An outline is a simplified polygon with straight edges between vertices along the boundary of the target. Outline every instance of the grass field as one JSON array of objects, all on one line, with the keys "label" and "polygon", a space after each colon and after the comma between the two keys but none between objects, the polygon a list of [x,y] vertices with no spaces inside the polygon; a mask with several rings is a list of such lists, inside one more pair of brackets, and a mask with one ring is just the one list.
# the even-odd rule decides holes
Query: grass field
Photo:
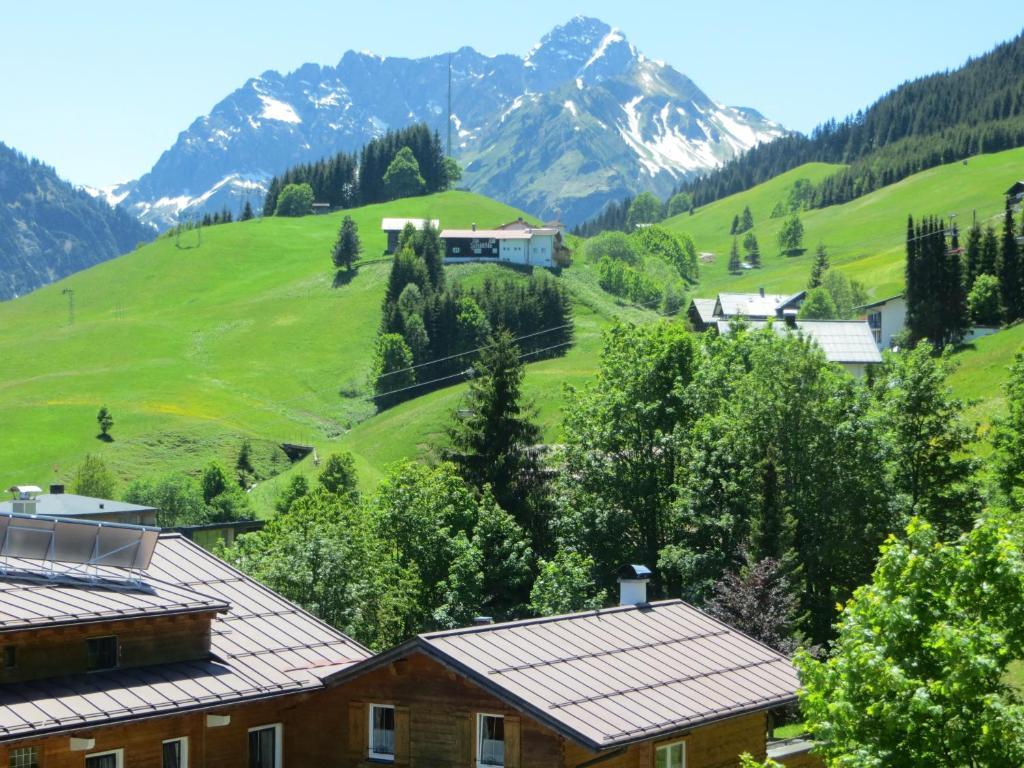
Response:
[{"label": "grass field", "polygon": [[[370,486],[392,461],[427,454],[442,441],[444,429],[464,390],[463,385],[433,392],[377,415],[367,396],[369,369],[389,265],[379,224],[382,215],[439,217],[445,226],[492,225],[515,218],[519,211],[473,194],[453,192],[353,210],[365,246],[364,261],[351,281],[334,287],[329,255],[340,221],[340,214],[299,219],[271,218],[208,228],[177,240],[170,237],[0,306],[0,355],[6,364],[0,377],[0,483],[66,481],[85,452],[101,453],[122,480],[200,468],[214,456],[231,461],[245,436],[262,452],[283,441],[313,444],[321,455],[341,447],[354,452],[363,482]],[[803,213],[808,253],[794,258],[778,257],[774,243],[780,220],[769,219],[770,211],[798,178],[821,179],[837,166],[806,165],[756,188],[668,221],[669,226],[692,234],[699,250],[718,255],[703,271],[696,295],[711,296],[722,289],[796,291],[805,285],[813,248],[820,239],[829,247],[833,263],[864,283],[874,297],[901,290],[905,215],[958,212],[960,222],[997,213],[1007,180],[1024,176],[1023,149],[930,170],[843,206]],[[558,441],[565,385],[588,382],[597,367],[601,331],[616,317],[643,321],[655,313],[623,306],[597,286],[593,268],[579,261],[560,276],[573,295],[577,344],[563,357],[528,365],[525,389],[538,408],[547,439]],[[1024,325],[978,341],[957,355],[962,364],[952,380],[959,396],[977,401],[970,414],[985,424],[1003,407],[1000,385],[1014,353],[1024,342]],[[726,270],[730,221],[747,204],[752,208],[765,268],[733,277]],[[279,487],[294,473],[314,471],[307,460],[252,492],[261,513],[270,509]],[[502,269],[491,264],[447,267],[449,279],[473,284]],[[96,440],[96,410],[105,403],[114,413],[113,443]],[[75,320],[69,323],[69,289],[73,291]]]},{"label": "grass field", "polygon": [[[849,277],[861,281],[874,299],[901,292],[903,284],[905,230],[908,213],[917,217],[933,214],[947,218],[954,212],[961,227],[969,225],[975,210],[980,221],[995,216],[991,223],[998,225],[1003,212],[1003,192],[1017,179],[1024,177],[1024,147],[930,169],[843,205],[802,212],[801,219],[805,229],[803,256],[790,257],[780,256],[776,237],[784,219],[770,219],[771,210],[799,178],[817,182],[842,166],[810,163],[781,175],[761,185],[700,208],[694,215],[680,215],[665,222],[670,228],[691,234],[699,251],[715,253],[714,262],[701,264],[701,281],[696,293],[710,298],[720,291],[753,291],[762,286],[770,292],[787,293],[805,287],[816,246],[821,241],[827,246],[832,264],[841,268]],[[733,216],[740,213],[749,204],[756,224],[753,230],[761,247],[763,268],[732,276],[728,272],[728,258],[732,237],[729,232]]]},{"label": "grass field", "polygon": [[[0,483],[64,481],[86,451],[102,453],[122,479],[202,466],[212,455],[232,456],[244,435],[255,440],[259,451],[281,441],[321,444],[336,439],[374,410],[364,395],[389,264],[385,261],[362,266],[350,283],[333,288],[329,255],[340,221],[340,214],[298,219],[266,219],[203,229],[201,246],[194,231],[180,242],[165,237],[135,252],[73,276],[17,300],[0,304],[0,356],[5,361],[0,381],[0,417],[5,437],[0,443]],[[517,210],[475,195],[453,192],[354,211],[368,259],[381,255],[385,242],[379,226],[382,215],[435,217],[452,226],[468,226],[475,221],[502,223],[520,214]],[[96,440],[96,410],[108,404],[115,418],[112,444]],[[73,290],[75,321],[70,325],[67,290]]]}]

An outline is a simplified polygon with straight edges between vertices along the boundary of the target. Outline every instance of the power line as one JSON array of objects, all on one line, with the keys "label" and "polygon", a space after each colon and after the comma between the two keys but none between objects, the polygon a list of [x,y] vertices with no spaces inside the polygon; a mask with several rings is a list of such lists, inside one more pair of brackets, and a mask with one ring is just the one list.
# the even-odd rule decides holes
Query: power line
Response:
[{"label": "power line", "polygon": [[[458,358],[467,355],[482,351],[495,345],[492,343],[444,357],[422,362],[411,366],[381,374],[374,381],[378,381],[389,376],[417,369],[426,366]],[[545,329],[513,338],[512,341],[514,342],[562,329],[572,327],[572,323],[565,324]]]},{"label": "power line", "polygon": [[[462,377],[471,373],[472,369],[471,367],[461,371],[442,377],[423,382],[419,382],[408,386],[377,394],[370,394],[364,397],[367,401],[385,397],[440,382]],[[518,356],[520,360],[531,355],[535,355],[570,345],[573,343],[571,340],[540,349],[523,353]]]}]

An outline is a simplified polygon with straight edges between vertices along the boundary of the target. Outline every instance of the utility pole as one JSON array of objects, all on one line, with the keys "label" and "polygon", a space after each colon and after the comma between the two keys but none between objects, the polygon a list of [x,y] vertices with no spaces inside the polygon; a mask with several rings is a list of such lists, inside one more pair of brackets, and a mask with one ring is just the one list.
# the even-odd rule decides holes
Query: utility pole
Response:
[{"label": "utility pole", "polygon": [[449,53],[448,60],[448,115],[447,138],[447,157],[452,158],[452,121],[453,117],[452,108],[452,53]]},{"label": "utility pole", "polygon": [[62,294],[68,296],[68,308],[69,318],[68,322],[69,326],[74,325],[74,290],[70,288],[64,288]]}]

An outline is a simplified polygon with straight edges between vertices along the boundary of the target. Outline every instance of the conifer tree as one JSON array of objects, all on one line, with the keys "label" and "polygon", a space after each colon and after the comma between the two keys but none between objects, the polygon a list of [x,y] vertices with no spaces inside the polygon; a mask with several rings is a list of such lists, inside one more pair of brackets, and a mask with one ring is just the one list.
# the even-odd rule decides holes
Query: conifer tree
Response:
[{"label": "conifer tree", "polygon": [[430,283],[435,291],[443,291],[445,284],[445,276],[443,264],[443,250],[438,231],[428,220],[422,230],[417,236],[417,250],[425,264]]},{"label": "conifer tree", "polygon": [[822,285],[825,273],[829,268],[829,262],[826,248],[823,243],[819,243],[817,247],[808,284],[808,289],[813,289]]},{"label": "conifer tree", "polygon": [[743,243],[748,263],[755,268],[761,268],[761,259],[758,241],[755,235],[751,232],[746,235]]},{"label": "conifer tree", "polygon": [[999,242],[994,228],[990,226],[986,228],[982,241],[981,252],[978,274],[985,274],[996,276],[998,271],[999,257]]},{"label": "conifer tree", "polygon": [[246,221],[250,220],[254,218],[254,214],[253,209],[249,200],[246,200],[240,219],[242,221]]},{"label": "conifer tree", "polygon": [[742,215],[740,232],[745,232],[753,228],[754,224],[753,217],[751,212],[749,206],[745,206]]},{"label": "conifer tree", "polygon": [[732,243],[728,265],[728,269],[731,274],[739,274],[741,271],[741,262],[736,238],[734,236]]},{"label": "conifer tree", "polygon": [[358,226],[350,216],[346,215],[343,219],[333,251],[332,257],[334,265],[339,269],[345,267],[348,271],[352,271],[353,266],[362,250],[358,232]]},{"label": "conifer tree", "polygon": [[973,286],[975,280],[981,273],[982,245],[983,237],[981,228],[978,224],[974,224],[969,231],[965,248],[965,286],[968,293]]},{"label": "conifer tree", "polygon": [[539,441],[541,433],[534,421],[534,410],[531,405],[523,403],[521,389],[524,372],[519,350],[509,332],[502,330],[492,335],[474,365],[475,374],[459,412],[454,417],[448,432],[451,447],[446,456],[455,463],[464,479],[481,491],[489,485],[496,501],[527,530],[537,532],[530,498],[530,489],[537,477],[536,460],[530,448]]},{"label": "conifer tree", "polygon": [[730,234],[735,234],[739,231],[740,225],[740,219],[738,214],[733,218],[730,230]]},{"label": "conifer tree", "polygon": [[1019,249],[1017,244],[1013,212],[1009,198],[1007,197],[998,271],[1004,309],[1007,321],[1011,322],[1024,317],[1024,275],[1021,268]]}]

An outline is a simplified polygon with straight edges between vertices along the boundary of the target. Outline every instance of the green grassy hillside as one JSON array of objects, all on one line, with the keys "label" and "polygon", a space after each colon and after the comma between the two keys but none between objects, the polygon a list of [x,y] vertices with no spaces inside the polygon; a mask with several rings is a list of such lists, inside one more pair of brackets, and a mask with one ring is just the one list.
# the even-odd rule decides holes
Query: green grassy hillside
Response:
[{"label": "green grassy hillside", "polygon": [[[176,240],[170,237],[0,306],[0,420],[5,435],[0,444],[0,483],[65,481],[85,452],[101,452],[122,479],[202,466],[212,455],[232,456],[244,435],[262,442],[261,450],[282,441],[322,444],[337,438],[374,411],[365,394],[388,265],[385,260],[361,266],[351,283],[333,288],[329,256],[342,216],[336,214],[298,219],[269,218],[203,229]],[[382,215],[439,217],[447,227],[511,220],[521,212],[474,194],[454,192],[355,210],[368,261],[383,253]],[[115,420],[113,443],[98,441],[95,414],[103,403],[111,407]],[[75,317],[70,325],[66,290],[73,290]]]},{"label": "green grassy hillside", "polygon": [[[783,220],[769,218],[773,208],[798,179],[805,178],[816,183],[842,166],[819,164],[804,165],[749,190],[702,207],[693,215],[681,215],[668,220],[666,226],[691,234],[699,251],[714,252],[714,262],[701,264],[701,281],[695,293],[710,297],[723,290],[752,291],[763,285],[769,292],[785,293],[805,287],[815,247],[821,241],[827,246],[832,264],[863,283],[872,297],[880,298],[903,290],[904,240],[907,214],[918,216],[933,214],[946,217],[955,212],[962,227],[969,225],[976,210],[979,219],[996,218],[991,221],[997,225],[1002,213],[1003,193],[1014,180],[1024,177],[1024,148],[971,158],[966,164],[959,162],[927,170],[850,203],[803,212],[805,254],[794,257],[780,256],[776,239]],[[728,273],[728,258],[732,237],[729,232],[733,217],[747,205],[751,207],[764,268],[733,276]]]}]

